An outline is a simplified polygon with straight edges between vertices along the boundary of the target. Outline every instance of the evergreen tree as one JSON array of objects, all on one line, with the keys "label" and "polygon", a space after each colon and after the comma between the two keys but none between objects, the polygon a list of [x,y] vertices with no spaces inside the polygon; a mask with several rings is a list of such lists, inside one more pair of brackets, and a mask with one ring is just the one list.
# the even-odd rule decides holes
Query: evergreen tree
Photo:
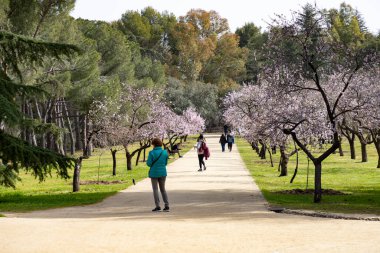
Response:
[{"label": "evergreen tree", "polygon": [[64,178],[68,178],[68,169],[74,164],[72,159],[56,153],[52,151],[31,145],[24,141],[7,133],[6,128],[18,126],[28,123],[28,119],[20,110],[16,102],[17,98],[21,96],[25,97],[32,96],[43,93],[43,91],[37,88],[28,86],[23,83],[22,74],[20,70],[20,64],[26,64],[31,67],[41,65],[45,59],[49,58],[62,59],[68,57],[80,51],[77,47],[70,45],[44,42],[35,40],[4,31],[0,31],[0,135],[0,184],[6,186],[15,187],[15,181],[20,167],[32,172],[33,175],[41,181],[55,169],[60,177]]}]

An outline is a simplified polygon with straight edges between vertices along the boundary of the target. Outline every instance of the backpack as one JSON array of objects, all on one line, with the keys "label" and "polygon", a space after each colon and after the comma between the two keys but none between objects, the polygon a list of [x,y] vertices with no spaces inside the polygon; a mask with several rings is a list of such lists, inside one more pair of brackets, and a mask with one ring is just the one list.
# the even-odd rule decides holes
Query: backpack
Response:
[{"label": "backpack", "polygon": [[209,149],[205,144],[204,147],[205,145],[204,150],[204,156],[206,160],[210,157],[210,153]]},{"label": "backpack", "polygon": [[197,149],[199,152],[203,152],[204,151],[206,146],[205,142],[201,141],[200,140],[197,144]]}]

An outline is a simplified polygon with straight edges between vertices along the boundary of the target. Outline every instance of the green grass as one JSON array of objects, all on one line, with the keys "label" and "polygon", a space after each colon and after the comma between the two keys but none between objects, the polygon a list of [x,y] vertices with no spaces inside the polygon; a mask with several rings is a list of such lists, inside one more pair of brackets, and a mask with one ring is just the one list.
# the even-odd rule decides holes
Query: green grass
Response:
[{"label": "green grass", "polygon": [[[284,177],[278,177],[279,173],[277,170],[279,159],[279,151],[274,157],[275,166],[271,168],[268,155],[266,161],[259,158],[256,153],[245,140],[237,139],[238,149],[246,165],[262,192],[267,201],[273,206],[277,206],[294,209],[301,209],[343,213],[380,214],[380,169],[376,169],[377,163],[377,155],[373,145],[368,145],[368,156],[369,162],[361,164],[360,147],[357,142],[356,150],[357,156],[357,160],[350,160],[349,147],[344,142],[343,147],[345,156],[341,158],[338,154],[333,154],[322,163],[322,189],[332,189],[347,193],[347,195],[322,195],[322,203],[313,203],[313,198],[312,194],[306,195],[281,194],[277,191],[296,189],[306,189],[307,173],[307,159],[303,152],[300,152],[300,161],[298,173],[292,185],[290,181],[293,174],[295,166],[295,155],[291,157],[288,168],[288,176]],[[314,189],[314,166],[310,162],[308,189]]]},{"label": "green grass", "polygon": [[[121,183],[104,185],[102,184],[80,185],[80,192],[72,193],[72,178],[68,180],[60,179],[54,176],[40,183],[31,174],[19,173],[22,181],[17,184],[15,190],[11,188],[0,187],[0,212],[21,212],[71,206],[92,204],[100,201],[113,194],[132,185],[132,178],[137,182],[147,177],[148,172],[148,168],[144,162],[140,162],[138,166],[135,166],[136,154],[133,159],[133,167],[132,171],[127,171],[125,153],[123,149],[117,152],[117,176],[112,176],[112,157],[109,149],[104,150],[96,149],[91,157],[83,161],[81,173],[81,181],[98,181],[98,168],[99,170],[99,181],[121,181]],[[182,145],[181,155],[187,152],[195,144],[195,137],[189,137],[186,143]],[[169,159],[169,163],[178,158],[177,153],[174,158]],[[144,159],[141,154],[140,160]],[[99,157],[100,159],[100,167],[99,164]]]}]

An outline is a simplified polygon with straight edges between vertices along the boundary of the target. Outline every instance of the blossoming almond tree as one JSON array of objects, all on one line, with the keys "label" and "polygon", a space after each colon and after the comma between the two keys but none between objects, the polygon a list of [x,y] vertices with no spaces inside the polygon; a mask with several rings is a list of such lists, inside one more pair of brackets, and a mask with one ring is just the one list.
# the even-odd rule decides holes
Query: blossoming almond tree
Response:
[{"label": "blossoming almond tree", "polygon": [[[286,100],[286,95],[291,94],[290,97],[300,101],[299,105],[306,106],[311,100],[315,100],[314,105],[318,105],[324,110],[311,111],[291,116],[282,131],[291,137],[314,164],[315,168],[314,197],[314,202],[320,202],[322,197],[321,177],[322,173],[322,162],[339,147],[339,134],[337,130],[337,121],[348,112],[357,110],[360,105],[356,104],[342,110],[342,101],[346,91],[353,85],[352,81],[361,69],[366,69],[379,63],[377,48],[370,47],[364,44],[354,48],[334,39],[329,32],[328,20],[326,14],[310,5],[306,5],[301,13],[295,13],[294,19],[290,20],[280,18],[274,22],[266,45],[267,49],[267,60],[264,72],[264,77],[274,88],[282,93],[282,98]],[[325,137],[330,136],[332,144],[321,154],[314,154],[306,144],[300,138],[304,131],[310,131],[312,136],[319,135],[311,131],[319,128],[309,128],[304,124],[313,124],[314,119],[325,119],[318,122],[323,127],[328,127],[329,131],[325,132]]]},{"label": "blossoming almond tree", "polygon": [[178,138],[186,138],[187,135],[200,133],[204,130],[205,126],[205,121],[195,109],[191,107],[187,108],[181,115],[175,113],[168,107],[162,103],[159,107],[161,109],[153,111],[157,120],[155,125],[159,126],[157,128],[161,130],[160,134],[156,136],[161,136],[161,138],[168,138],[168,143],[165,143],[165,146],[169,144],[172,147]]},{"label": "blossoming almond tree", "polygon": [[361,144],[362,156],[362,162],[368,161],[366,147],[367,144],[374,143],[378,156],[378,161],[377,168],[380,168],[380,93],[379,79],[380,75],[380,69],[378,68],[369,71],[361,72],[353,81],[357,84],[345,94],[345,99],[347,103],[352,103],[354,101],[361,106],[360,110],[351,111],[346,114],[341,124],[343,129],[345,129],[354,134],[359,138]]}]

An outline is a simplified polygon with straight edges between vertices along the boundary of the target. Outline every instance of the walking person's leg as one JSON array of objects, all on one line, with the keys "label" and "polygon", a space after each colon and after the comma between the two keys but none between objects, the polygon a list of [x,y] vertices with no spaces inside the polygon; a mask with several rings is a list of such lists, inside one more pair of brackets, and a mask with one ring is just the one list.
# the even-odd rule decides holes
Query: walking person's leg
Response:
[{"label": "walking person's leg", "polygon": [[202,154],[198,154],[199,166],[200,169],[197,171],[202,171],[203,156],[203,154],[201,155]]},{"label": "walking person's leg", "polygon": [[159,195],[158,190],[158,178],[151,178],[151,182],[153,191],[154,201],[155,201],[155,205],[156,207],[151,211],[157,211],[161,210],[160,205]]},{"label": "walking person's leg", "polygon": [[232,143],[228,143],[228,149],[231,153],[232,147]]},{"label": "walking person's leg", "polygon": [[204,155],[202,155],[202,163],[204,167],[204,170],[206,170],[205,162],[204,159]]},{"label": "walking person's leg", "polygon": [[169,204],[167,194],[165,187],[165,185],[166,177],[162,177],[158,178],[158,180],[159,186],[163,201],[165,204],[165,208],[162,210],[166,211],[169,211]]},{"label": "walking person's leg", "polygon": [[222,150],[223,153],[225,150],[225,144],[223,143],[221,144]]}]

